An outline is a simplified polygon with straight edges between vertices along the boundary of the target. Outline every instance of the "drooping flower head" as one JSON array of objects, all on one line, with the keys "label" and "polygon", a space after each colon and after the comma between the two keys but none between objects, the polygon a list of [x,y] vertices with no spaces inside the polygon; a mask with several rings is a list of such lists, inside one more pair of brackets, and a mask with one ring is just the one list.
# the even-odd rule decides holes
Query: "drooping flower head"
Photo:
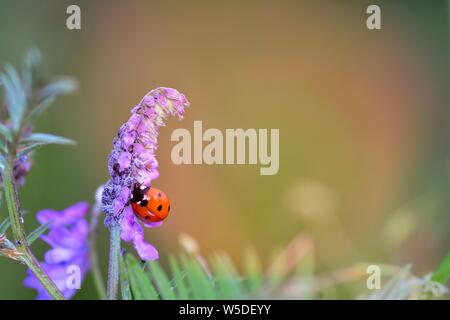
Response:
[{"label": "drooping flower head", "polygon": [[[40,264],[56,285],[66,299],[70,299],[75,293],[77,289],[77,283],[81,283],[90,266],[88,242],[88,238],[89,228],[88,223],[84,217],[87,213],[89,209],[89,205],[84,202],[80,202],[59,212],[51,209],[42,210],[37,213],[37,220],[42,224],[49,224],[49,233],[40,237],[52,248],[45,253],[44,261]],[[29,268],[23,285],[38,290],[37,300],[48,300],[52,298]],[[78,275],[81,279],[77,279]]]},{"label": "drooping flower head", "polygon": [[[157,147],[157,140],[160,127],[165,125],[165,119],[170,115],[182,118],[184,114],[185,108],[189,106],[189,102],[183,94],[172,88],[159,87],[147,93],[139,103],[132,109],[130,118],[121,126],[113,143],[113,148],[108,161],[108,167],[111,178],[105,185],[102,197],[103,210],[106,214],[105,223],[108,228],[113,223],[121,223],[122,240],[127,241],[133,241],[134,245],[142,259],[147,260],[157,258],[157,250],[145,242],[141,225],[135,218],[130,205],[130,200],[135,189],[143,187],[147,188],[151,186],[152,181],[159,176],[158,165],[155,155]],[[153,227],[161,224],[146,224],[147,227]]]}]

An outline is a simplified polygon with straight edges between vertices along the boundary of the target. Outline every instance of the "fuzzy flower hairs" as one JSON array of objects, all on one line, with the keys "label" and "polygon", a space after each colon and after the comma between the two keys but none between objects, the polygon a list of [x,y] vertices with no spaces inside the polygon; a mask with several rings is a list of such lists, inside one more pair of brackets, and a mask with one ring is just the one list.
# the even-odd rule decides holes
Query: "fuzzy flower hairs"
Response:
[{"label": "fuzzy flower hairs", "polygon": [[[121,238],[127,242],[132,242],[142,260],[153,260],[158,258],[158,253],[153,246],[145,242],[143,230],[133,211],[130,201],[136,193],[149,188],[153,180],[159,176],[158,169],[158,163],[155,156],[159,128],[165,125],[166,118],[170,115],[182,118],[184,114],[185,108],[189,106],[189,102],[183,94],[172,88],[159,87],[147,93],[139,103],[132,109],[130,118],[120,128],[116,137],[113,142],[113,148],[108,161],[108,167],[111,178],[105,185],[102,196],[103,210],[106,214],[105,225],[110,228],[113,224],[120,224]],[[142,223],[147,227],[154,227],[160,225],[160,221],[150,223]]]}]

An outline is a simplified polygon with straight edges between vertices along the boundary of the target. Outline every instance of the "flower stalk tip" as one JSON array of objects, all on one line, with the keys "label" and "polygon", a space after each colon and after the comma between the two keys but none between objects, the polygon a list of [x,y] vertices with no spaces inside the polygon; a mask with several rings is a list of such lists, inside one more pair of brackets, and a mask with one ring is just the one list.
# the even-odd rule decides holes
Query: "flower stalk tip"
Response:
[{"label": "flower stalk tip", "polygon": [[[110,244],[110,253],[107,296],[109,300],[117,297],[119,274],[120,241],[132,242],[135,249],[142,260],[154,260],[160,257],[155,247],[145,241],[143,228],[141,224],[136,218],[130,204],[135,189],[149,188],[153,180],[159,177],[158,164],[155,154],[158,145],[157,140],[160,127],[165,125],[166,118],[171,115],[181,119],[189,103],[185,96],[173,88],[159,87],[146,94],[142,99],[131,111],[131,115],[127,122],[120,127],[117,135],[113,142],[113,148],[108,160],[108,167],[110,179],[104,186],[102,197],[102,210],[106,213],[105,224],[110,230],[111,235]],[[156,227],[162,223],[143,224],[146,227]]]}]

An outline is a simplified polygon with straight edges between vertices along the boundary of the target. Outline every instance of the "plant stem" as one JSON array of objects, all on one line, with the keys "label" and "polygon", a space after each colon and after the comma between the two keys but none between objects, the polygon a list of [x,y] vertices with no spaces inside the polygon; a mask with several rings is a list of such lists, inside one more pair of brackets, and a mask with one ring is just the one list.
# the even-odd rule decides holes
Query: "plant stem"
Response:
[{"label": "plant stem", "polygon": [[119,263],[120,253],[121,237],[121,233],[120,224],[116,222],[111,226],[110,235],[110,255],[109,260],[108,279],[107,300],[116,300],[117,298],[119,279]]},{"label": "plant stem", "polygon": [[11,163],[8,163],[3,171],[3,181],[6,201],[9,213],[13,235],[14,237],[17,250],[24,255],[23,259],[25,263],[32,271],[50,295],[50,296],[56,300],[64,300],[64,298],[54,283],[43,269],[29,248],[27,238],[23,226],[23,217],[21,211],[15,183],[12,176]]},{"label": "plant stem", "polygon": [[91,269],[95,286],[100,299],[104,300],[106,297],[106,292],[104,284],[102,275],[100,269],[97,247],[96,248],[97,231],[97,227],[99,212],[98,208],[94,207],[92,211],[89,232],[89,245],[90,249],[89,251],[90,257]]},{"label": "plant stem", "polygon": [[129,281],[128,274],[128,269],[127,264],[124,258],[124,252],[121,252],[121,256],[119,261],[120,273],[120,286],[123,300],[132,300]]}]

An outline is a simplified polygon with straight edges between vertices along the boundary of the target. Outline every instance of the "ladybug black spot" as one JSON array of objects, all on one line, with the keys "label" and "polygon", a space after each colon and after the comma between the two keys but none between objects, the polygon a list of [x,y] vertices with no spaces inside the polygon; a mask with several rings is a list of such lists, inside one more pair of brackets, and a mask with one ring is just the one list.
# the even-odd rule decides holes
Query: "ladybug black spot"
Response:
[{"label": "ladybug black spot", "polygon": [[168,207],[168,211],[170,211],[170,204]]},{"label": "ladybug black spot", "polygon": [[142,207],[146,207],[148,203],[148,200],[143,200],[140,202],[140,206]]},{"label": "ladybug black spot", "polygon": [[161,211],[162,209],[162,205],[159,205],[157,208],[158,211]]},{"label": "ladybug black spot", "polygon": [[161,197],[163,195],[160,193],[158,193],[158,197]]}]

